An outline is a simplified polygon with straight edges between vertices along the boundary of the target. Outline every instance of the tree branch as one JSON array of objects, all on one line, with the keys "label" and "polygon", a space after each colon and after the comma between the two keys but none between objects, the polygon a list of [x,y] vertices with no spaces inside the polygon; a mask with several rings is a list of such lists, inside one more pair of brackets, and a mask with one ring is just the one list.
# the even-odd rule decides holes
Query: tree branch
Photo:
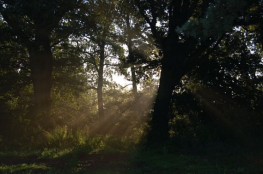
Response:
[{"label": "tree branch", "polygon": [[156,40],[156,43],[161,46],[162,46],[162,39],[156,27],[156,17],[153,12],[151,7],[151,11],[153,19],[152,22],[150,19],[144,12],[146,9],[142,7],[140,2],[139,0],[135,0],[135,4],[139,10],[140,14],[141,14],[149,25],[150,25],[151,31],[153,35]]}]

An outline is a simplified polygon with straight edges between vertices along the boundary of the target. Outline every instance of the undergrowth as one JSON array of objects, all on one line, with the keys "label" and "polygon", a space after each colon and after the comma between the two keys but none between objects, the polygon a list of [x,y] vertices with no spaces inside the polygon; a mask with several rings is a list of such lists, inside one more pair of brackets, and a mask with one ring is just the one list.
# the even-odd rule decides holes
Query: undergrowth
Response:
[{"label": "undergrowth", "polygon": [[[45,145],[38,149],[30,147],[26,150],[12,150],[0,152],[0,173],[6,174],[13,173],[26,173],[54,174],[75,173],[80,174],[84,173],[105,174],[116,174],[120,173],[135,174],[175,174],[244,174],[251,173],[251,174],[263,172],[263,151],[258,148],[237,146],[231,145],[221,142],[215,142],[201,145],[196,142],[189,146],[186,146],[187,142],[178,142],[183,140],[176,139],[166,146],[151,149],[142,147],[138,144],[136,144],[137,140],[132,139],[128,137],[115,137],[111,135],[97,135],[89,136],[88,129],[74,133],[66,127],[58,127],[51,132],[45,132]],[[103,160],[103,154],[113,155],[112,162],[102,168],[98,168],[95,170],[91,167],[92,163],[82,160],[93,154],[101,155],[102,166],[106,164]],[[126,156],[128,160],[116,163],[114,163],[114,154],[120,154]],[[17,163],[16,159],[25,159]],[[58,164],[51,164],[52,159]],[[33,159],[30,163],[26,160]],[[112,167],[113,164],[118,167]]]}]

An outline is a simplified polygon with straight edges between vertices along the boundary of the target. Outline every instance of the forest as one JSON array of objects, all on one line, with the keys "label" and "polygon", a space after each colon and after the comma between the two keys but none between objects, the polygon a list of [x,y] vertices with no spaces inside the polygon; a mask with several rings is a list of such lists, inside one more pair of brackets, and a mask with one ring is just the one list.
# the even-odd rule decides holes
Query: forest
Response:
[{"label": "forest", "polygon": [[72,173],[117,174],[121,173],[132,174],[248,174],[258,174],[263,173],[263,0],[51,0],[0,0],[0,173],[25,173],[56,174]]}]

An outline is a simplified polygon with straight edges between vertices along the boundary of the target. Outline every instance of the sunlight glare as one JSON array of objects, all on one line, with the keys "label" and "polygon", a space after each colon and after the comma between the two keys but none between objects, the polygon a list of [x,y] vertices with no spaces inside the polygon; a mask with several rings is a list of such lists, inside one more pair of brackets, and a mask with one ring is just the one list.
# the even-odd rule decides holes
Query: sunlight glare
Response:
[{"label": "sunlight glare", "polygon": [[125,79],[124,75],[113,74],[112,79],[113,77],[113,81],[117,83],[119,85],[120,85],[125,88],[131,89],[132,85],[133,84],[129,81]]}]

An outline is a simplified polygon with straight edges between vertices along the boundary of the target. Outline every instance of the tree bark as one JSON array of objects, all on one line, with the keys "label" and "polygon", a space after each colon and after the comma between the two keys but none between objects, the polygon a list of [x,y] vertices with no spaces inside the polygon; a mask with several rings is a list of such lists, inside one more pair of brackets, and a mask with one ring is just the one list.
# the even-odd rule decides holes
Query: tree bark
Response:
[{"label": "tree bark", "polygon": [[[50,95],[51,97],[52,78],[53,64],[53,60],[50,43],[49,36],[45,31],[41,31],[36,35],[36,39],[33,47],[28,48],[31,67],[31,75],[33,84],[34,96],[34,113],[36,114],[37,118],[44,119],[41,116],[45,115],[45,119],[50,113],[51,102]],[[49,127],[52,125],[47,125],[47,123],[43,121],[39,120],[40,124],[46,124],[42,126]]]},{"label": "tree bark", "polygon": [[182,46],[182,45],[176,43],[177,36],[171,35],[163,47],[164,55],[163,55],[161,71],[161,75],[159,83],[159,87],[157,93],[154,105],[152,115],[151,113],[152,118],[150,122],[150,129],[148,133],[147,146],[158,145],[164,145],[169,138],[169,127],[170,113],[171,99],[175,88],[180,82],[185,73],[185,68],[181,66],[183,66],[183,60],[185,59],[186,55]]},{"label": "tree bark", "polygon": [[151,113],[152,118],[149,125],[150,129],[148,133],[147,142],[147,146],[160,145],[164,145],[167,141],[169,138],[169,126],[170,112],[171,100],[175,86],[179,84],[181,79],[182,75],[171,75],[170,71],[172,70],[167,67],[163,66],[162,68],[160,80],[156,98],[155,101],[152,114]]},{"label": "tree bark", "polygon": [[168,76],[167,75],[167,70],[163,69],[162,70],[160,79],[160,83],[159,87],[153,108],[152,119],[150,123],[150,131],[148,135],[148,139],[147,144],[149,145],[153,145],[153,144],[165,142],[168,139],[169,135],[168,136],[169,127],[168,123],[169,119],[169,109],[171,97],[171,94],[173,90],[173,86],[172,86]]},{"label": "tree bark", "polygon": [[102,42],[100,45],[100,58],[98,74],[98,84],[97,89],[98,105],[98,113],[99,117],[103,117],[104,115],[103,97],[103,78],[104,66],[105,54],[104,56],[105,48],[105,42]]}]

